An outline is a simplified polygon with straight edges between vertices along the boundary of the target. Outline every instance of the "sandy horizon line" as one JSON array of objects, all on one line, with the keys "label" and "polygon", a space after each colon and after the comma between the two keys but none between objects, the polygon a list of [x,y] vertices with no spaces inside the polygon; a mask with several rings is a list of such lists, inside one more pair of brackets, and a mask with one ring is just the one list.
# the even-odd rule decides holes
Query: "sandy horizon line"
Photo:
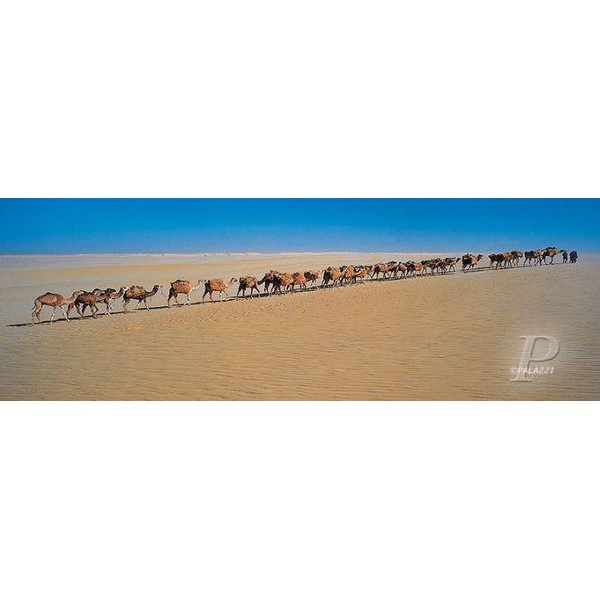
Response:
[{"label": "sandy horizon line", "polygon": [[[131,252],[78,252],[56,253],[0,253],[0,258],[9,257],[13,258],[22,257],[68,257],[109,256],[158,256],[162,257],[171,256],[304,256],[341,254],[364,255],[379,255],[388,253],[392,255],[405,254],[428,254],[451,255],[466,252],[462,250],[437,250],[415,249],[366,251],[354,250],[326,250],[302,251],[257,252],[253,251],[241,252],[213,252],[209,251],[187,252],[145,252],[141,251]],[[579,250],[579,252],[591,255],[600,254],[600,250]],[[494,252],[501,250],[480,249],[479,252]]]}]

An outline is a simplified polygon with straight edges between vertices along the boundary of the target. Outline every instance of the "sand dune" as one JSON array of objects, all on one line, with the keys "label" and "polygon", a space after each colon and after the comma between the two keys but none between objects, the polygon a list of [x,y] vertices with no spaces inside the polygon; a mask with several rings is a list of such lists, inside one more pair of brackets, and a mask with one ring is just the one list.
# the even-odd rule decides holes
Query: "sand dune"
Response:
[{"label": "sand dune", "polygon": [[[3,258],[0,273],[1,346],[0,351],[0,399],[188,399],[498,399],[531,400],[572,398],[589,399],[600,397],[600,320],[598,313],[600,262],[593,260],[574,265],[463,274],[359,285],[339,289],[160,310],[41,326],[11,327],[29,323],[32,298],[48,290],[69,294],[75,289],[140,284],[149,287],[183,277],[191,279],[262,274],[271,267],[286,270],[321,268],[330,265],[407,258],[411,255],[289,254],[281,255],[238,255],[29,257]],[[550,334],[561,340],[562,352],[554,362],[555,374],[537,377],[532,384],[511,383],[510,368],[518,365],[522,348],[521,335]],[[155,308],[165,304],[165,299],[158,295],[150,302]]]}]

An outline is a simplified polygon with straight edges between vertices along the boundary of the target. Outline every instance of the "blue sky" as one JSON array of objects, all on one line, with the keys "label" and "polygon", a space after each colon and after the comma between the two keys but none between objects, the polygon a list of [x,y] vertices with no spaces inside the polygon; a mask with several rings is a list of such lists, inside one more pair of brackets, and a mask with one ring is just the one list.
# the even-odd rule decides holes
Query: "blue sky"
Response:
[{"label": "blue sky", "polygon": [[517,248],[525,249],[554,245],[584,251],[600,251],[600,201],[588,199],[504,199],[211,199],[1,199],[0,204],[0,253],[200,252],[361,251],[427,251],[444,250],[487,251]]}]

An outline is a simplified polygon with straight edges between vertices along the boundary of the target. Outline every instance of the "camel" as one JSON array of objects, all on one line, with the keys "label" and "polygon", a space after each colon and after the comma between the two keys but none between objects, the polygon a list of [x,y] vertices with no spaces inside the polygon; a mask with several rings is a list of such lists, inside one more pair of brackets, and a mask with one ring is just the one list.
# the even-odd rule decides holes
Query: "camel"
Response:
[{"label": "camel", "polygon": [[405,278],[407,275],[407,267],[405,263],[399,262],[396,267],[396,272],[395,274],[397,278]]},{"label": "camel", "polygon": [[105,303],[107,307],[107,314],[109,314],[110,316],[109,301],[111,297],[111,293],[117,291],[110,288],[101,294],[99,294],[92,292],[84,292],[77,297],[74,303],[68,306],[67,314],[69,315],[74,305],[80,317],[84,317],[85,309],[89,307],[93,318],[97,319],[98,308],[97,303]]},{"label": "camel", "polygon": [[226,284],[223,280],[219,279],[208,280],[203,282],[205,285],[205,292],[203,295],[202,300],[204,301],[205,297],[209,295],[211,301],[214,301],[212,295],[215,292],[219,292],[219,300],[223,301],[222,295],[225,294],[225,296],[229,297],[227,290],[231,285],[238,282],[237,278],[233,278]]},{"label": "camel", "polygon": [[127,314],[127,306],[131,300],[137,300],[138,304],[135,310],[139,309],[140,305],[143,303],[147,310],[150,310],[147,303],[147,299],[154,296],[160,291],[164,296],[162,285],[155,285],[151,291],[145,290],[143,286],[130,286],[125,292],[123,296],[123,309]]},{"label": "camel", "polygon": [[550,258],[550,262],[549,264],[553,264],[554,262],[554,258],[561,252],[563,252],[563,250],[559,250],[555,247],[547,247],[543,252],[542,257],[543,255],[543,260],[544,264],[548,264],[547,260],[547,258]]},{"label": "camel", "polygon": [[330,267],[325,270],[323,277],[323,286],[324,288],[328,287],[329,282],[332,282],[332,287],[336,287],[336,284],[341,284],[342,272],[335,267]]},{"label": "camel", "polygon": [[525,258],[523,267],[528,264],[531,266],[541,265],[543,260],[543,250],[531,250],[533,251],[528,251],[524,253]]},{"label": "camel", "polygon": [[70,298],[66,298],[59,294],[48,292],[38,297],[34,301],[34,305],[32,311],[32,323],[35,323],[35,318],[41,324],[40,316],[43,306],[48,306],[53,308],[53,310],[50,322],[52,325],[57,307],[60,308],[67,322],[70,322],[67,312],[64,310],[64,306],[68,306],[70,308],[78,296],[83,293],[83,290],[74,291]]},{"label": "camel", "polygon": [[239,279],[238,297],[242,291],[242,297],[245,297],[246,291],[250,288],[250,297],[252,297],[254,291],[256,291],[258,296],[260,296],[260,291],[258,287],[259,284],[257,278],[250,276],[244,276]]},{"label": "camel", "polygon": [[291,284],[291,291],[294,292],[295,290],[295,286],[298,285],[301,291],[307,289],[307,279],[304,273],[299,272],[295,272],[292,276],[293,280]]},{"label": "camel", "polygon": [[379,274],[383,275],[383,279],[386,279],[390,268],[389,264],[383,263],[377,263],[373,268],[373,272],[370,278],[375,278],[379,281]]},{"label": "camel", "polygon": [[424,274],[428,275],[427,274],[427,269],[431,270],[430,271],[429,275],[435,275],[435,273],[441,274],[444,270],[444,264],[442,260],[438,258],[435,259],[423,260],[422,264],[424,267]]},{"label": "camel", "polygon": [[170,303],[172,299],[175,299],[176,304],[179,306],[178,296],[184,293],[187,297],[186,301],[184,305],[191,305],[191,293],[201,288],[204,282],[200,279],[195,286],[192,286],[189,280],[178,280],[171,283],[169,293],[167,305],[169,309],[171,307]]},{"label": "camel", "polygon": [[[83,317],[87,308],[92,306],[92,304],[103,303],[105,304],[106,309],[104,314],[110,316],[113,308],[112,301],[122,297],[125,292],[129,288],[125,287],[121,287],[119,292],[112,288],[102,289],[97,288],[91,292],[84,292],[75,300],[74,305],[77,309],[79,315]],[[100,298],[96,301],[92,298],[88,298],[86,302],[82,297],[89,294]],[[71,306],[69,309],[68,314],[70,314]],[[97,314],[97,306],[95,311]]]},{"label": "camel", "polygon": [[416,277],[417,274],[422,275],[425,271],[426,266],[422,262],[416,263],[413,261],[408,261],[406,264],[407,276],[412,278]]},{"label": "camel", "polygon": [[512,257],[511,262],[511,266],[519,266],[520,262],[524,255],[522,251],[518,250],[514,250],[510,252],[510,253]]},{"label": "camel", "polygon": [[[270,294],[268,293],[272,293],[275,280],[276,276],[280,273],[277,271],[272,270],[265,274],[262,280],[258,282],[258,285],[264,285],[265,293]],[[269,288],[271,288],[271,292],[270,292]]]},{"label": "camel", "polygon": [[492,268],[496,269],[499,267],[502,255],[500,254],[495,253],[489,255],[490,264],[490,268]]},{"label": "camel", "polygon": [[512,253],[497,253],[489,255],[490,263],[490,267],[496,269],[500,267],[505,268],[512,265],[513,257]]},{"label": "camel", "polygon": [[448,270],[450,270],[454,272],[456,272],[456,265],[461,260],[457,257],[449,257],[444,260]]},{"label": "camel", "polygon": [[341,275],[340,284],[343,285],[347,283],[356,283],[356,274],[357,272],[355,266],[347,266],[342,272],[341,270]]},{"label": "camel", "polygon": [[284,290],[289,291],[294,281],[294,277],[288,273],[277,273],[275,276],[274,281],[272,285],[272,293],[277,294],[282,294]]},{"label": "camel", "polygon": [[305,271],[304,275],[306,279],[307,283],[311,283],[311,288],[313,288],[316,283],[322,275],[322,272],[318,271]]},{"label": "camel", "polygon": [[354,281],[356,284],[359,280],[361,284],[365,282],[364,281],[370,273],[366,267],[356,267],[355,270]]},{"label": "camel", "polygon": [[484,256],[480,254],[476,256],[471,254],[467,254],[462,257],[463,269],[462,267],[463,272],[468,272],[473,270],[481,260]]},{"label": "camel", "polygon": [[430,266],[432,276],[437,273],[437,274],[441,275],[446,273],[448,268],[444,259],[439,258],[435,258],[432,262]]}]

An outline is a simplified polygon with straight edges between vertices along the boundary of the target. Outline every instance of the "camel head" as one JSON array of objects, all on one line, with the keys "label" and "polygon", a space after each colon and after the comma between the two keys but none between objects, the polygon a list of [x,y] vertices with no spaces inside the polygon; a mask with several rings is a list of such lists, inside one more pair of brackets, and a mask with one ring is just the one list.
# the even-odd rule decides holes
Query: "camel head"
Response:
[{"label": "camel head", "polygon": [[151,294],[154,295],[160,292],[160,294],[164,297],[166,297],[164,293],[163,286],[158,284],[154,285],[151,291]]}]

